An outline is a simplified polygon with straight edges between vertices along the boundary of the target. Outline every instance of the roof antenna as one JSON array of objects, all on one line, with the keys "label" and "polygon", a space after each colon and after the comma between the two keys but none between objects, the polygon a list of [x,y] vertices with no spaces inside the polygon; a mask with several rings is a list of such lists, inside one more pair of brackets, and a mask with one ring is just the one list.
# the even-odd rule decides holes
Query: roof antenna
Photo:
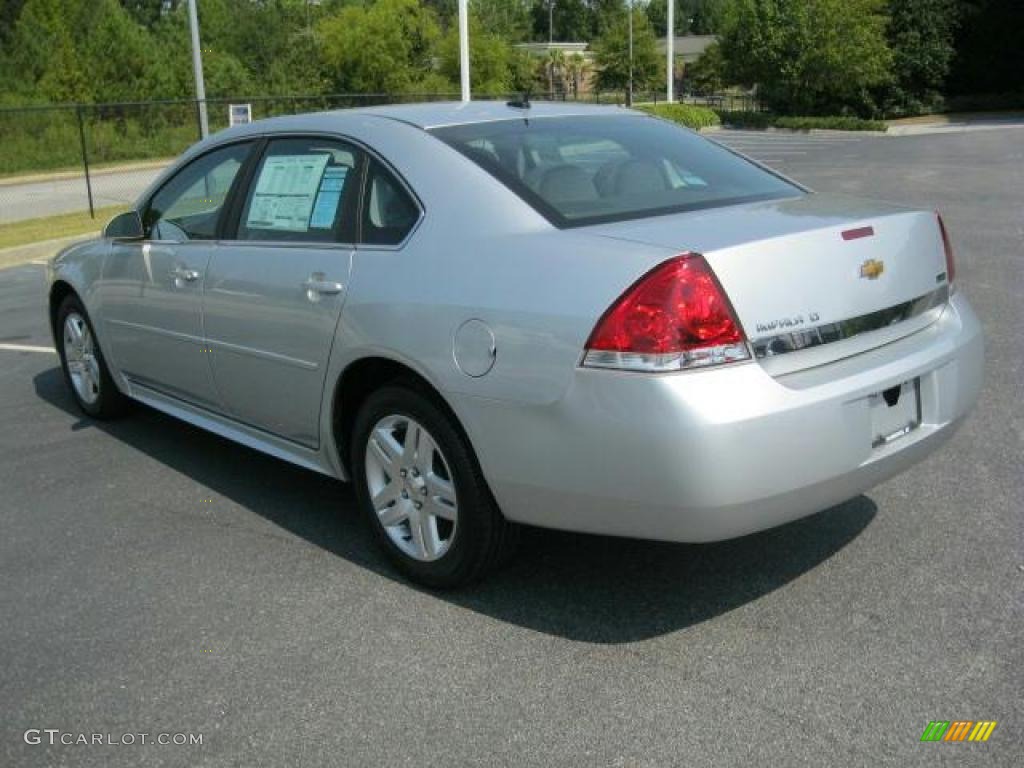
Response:
[{"label": "roof antenna", "polygon": [[530,109],[531,107],[530,98],[532,87],[528,86],[519,100],[511,100],[507,102],[507,106],[519,109]]}]

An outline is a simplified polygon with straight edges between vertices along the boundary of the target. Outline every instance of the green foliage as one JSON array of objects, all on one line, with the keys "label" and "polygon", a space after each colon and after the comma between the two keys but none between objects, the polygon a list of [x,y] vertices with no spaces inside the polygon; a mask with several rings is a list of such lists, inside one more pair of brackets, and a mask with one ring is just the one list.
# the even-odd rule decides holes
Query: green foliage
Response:
[{"label": "green foliage", "polygon": [[535,58],[524,51],[513,48],[510,52],[509,63],[509,80],[510,90],[516,93],[536,90],[538,71]]},{"label": "green foliage", "polygon": [[684,76],[692,89],[697,92],[706,94],[717,93],[725,87],[725,74],[726,64],[719,44],[713,42],[695,62],[686,66]]},{"label": "green foliage", "polygon": [[722,122],[714,110],[703,107],[674,103],[672,104],[642,105],[636,108],[654,115],[680,124],[692,129],[697,130],[719,126]]},{"label": "green foliage", "polygon": [[549,39],[549,23],[553,40],[562,42],[585,41],[591,39],[594,28],[594,24],[584,0],[556,0],[549,13],[549,0],[534,0],[531,11],[533,39],[545,41]]},{"label": "green foliage", "polygon": [[[603,90],[616,90],[628,87],[630,76],[629,35],[628,30],[629,16],[622,12],[611,22],[607,30],[594,44],[598,87]],[[646,14],[637,8],[633,13],[633,45],[632,68],[633,91],[639,91],[660,87],[664,82],[664,60],[657,47],[656,39]]]},{"label": "green foliage", "polygon": [[885,131],[887,127],[885,122],[848,116],[781,116],[766,112],[751,112],[715,110],[723,125],[735,128],[765,129],[770,127],[801,131],[816,130],[874,131]]},{"label": "green foliage", "polygon": [[[720,31],[723,13],[729,0],[673,0],[675,7],[674,26],[676,35],[692,34],[697,35],[715,34]],[[664,37],[667,24],[667,8],[668,0],[650,0],[646,5],[645,10],[657,37]]]},{"label": "green foliage", "polygon": [[888,43],[893,53],[892,82],[881,94],[887,114],[913,114],[937,109],[943,102],[942,92],[954,53],[953,39],[957,18],[956,0],[888,0],[890,20],[887,32]]},{"label": "green foliage", "polygon": [[[911,113],[943,106],[1020,106],[1021,74],[1024,70],[1024,0],[675,0],[676,33],[721,34],[721,43],[687,68],[686,77],[696,90],[715,93],[732,84],[756,85],[758,97],[778,114],[867,116]],[[212,98],[356,91],[401,94],[458,90],[458,66],[455,0],[199,0],[207,94]],[[0,105],[183,99],[194,96],[186,0],[0,0]],[[517,0],[471,0],[472,87],[480,94],[551,88],[576,94],[585,75],[571,59],[538,61],[511,47],[519,40],[547,40],[550,7],[556,41],[589,41],[597,56],[597,86],[614,100],[628,84],[626,0]],[[667,0],[637,0],[635,7],[634,91],[663,88],[663,58],[655,43],[665,32]]]},{"label": "green foliage", "polygon": [[469,11],[478,19],[481,30],[503,40],[509,44],[525,41],[529,36],[531,25],[529,0],[472,0]]},{"label": "green foliage", "polygon": [[758,86],[761,98],[774,110],[783,113],[823,114],[836,113],[870,114],[876,110],[870,92],[889,81],[892,56],[885,39],[886,18],[884,0],[733,0],[720,41],[730,76],[736,82]]},{"label": "green foliage", "polygon": [[[85,129],[91,162],[94,166],[119,161],[175,157],[196,140],[196,120],[194,111],[189,105],[170,109],[165,107],[150,113],[132,110],[129,116],[111,112],[100,119],[93,113],[86,114]],[[0,116],[0,176],[24,172],[63,169],[82,169],[77,118],[74,109],[53,112],[45,111],[17,115],[16,122],[10,117]]]},{"label": "green foliage", "polygon": [[[475,14],[471,12],[469,42],[471,88],[476,94],[499,94],[506,93],[511,89],[512,73],[512,49],[505,41],[495,35],[483,30],[481,22]],[[460,59],[458,27],[453,23],[442,39],[439,47],[440,73],[447,83],[454,84],[460,82]],[[450,85],[444,91],[454,86]]]},{"label": "green foliage", "polygon": [[339,92],[381,93],[409,93],[420,89],[425,74],[431,71],[433,50],[441,34],[436,14],[415,0],[378,0],[366,6],[355,5],[342,8],[338,13],[322,20],[318,27],[322,42],[322,54],[328,78],[333,89]]}]

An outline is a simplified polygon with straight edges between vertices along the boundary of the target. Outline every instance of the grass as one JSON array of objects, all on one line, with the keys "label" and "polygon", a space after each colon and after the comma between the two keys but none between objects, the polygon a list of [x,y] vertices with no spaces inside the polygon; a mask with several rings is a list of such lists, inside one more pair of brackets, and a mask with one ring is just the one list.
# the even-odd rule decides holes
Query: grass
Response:
[{"label": "grass", "polygon": [[46,240],[77,235],[87,235],[99,232],[109,219],[118,213],[126,210],[126,206],[115,205],[96,209],[96,218],[92,219],[86,211],[0,224],[0,249]]},{"label": "grass", "polygon": [[721,121],[715,111],[705,107],[675,103],[652,105],[638,105],[636,108],[662,118],[670,120],[695,130],[718,126]]}]

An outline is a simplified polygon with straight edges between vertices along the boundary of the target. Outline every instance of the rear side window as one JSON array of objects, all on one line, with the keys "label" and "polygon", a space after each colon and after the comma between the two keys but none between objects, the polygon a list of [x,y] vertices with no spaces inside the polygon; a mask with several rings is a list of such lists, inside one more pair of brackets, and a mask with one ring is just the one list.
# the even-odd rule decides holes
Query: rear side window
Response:
[{"label": "rear side window", "polygon": [[274,140],[270,142],[253,176],[239,222],[238,240],[317,242],[354,242],[356,205],[359,185],[358,168],[361,156],[356,149],[342,142],[315,138],[292,138]]},{"label": "rear side window", "polygon": [[576,226],[804,194],[800,189],[723,148],[673,124],[655,118],[632,115],[520,119],[435,128],[432,133],[495,176],[558,226]]},{"label": "rear side window", "polygon": [[369,165],[363,204],[361,241],[366,244],[387,245],[397,245],[405,239],[419,219],[420,211],[416,203],[397,179],[374,159]]}]

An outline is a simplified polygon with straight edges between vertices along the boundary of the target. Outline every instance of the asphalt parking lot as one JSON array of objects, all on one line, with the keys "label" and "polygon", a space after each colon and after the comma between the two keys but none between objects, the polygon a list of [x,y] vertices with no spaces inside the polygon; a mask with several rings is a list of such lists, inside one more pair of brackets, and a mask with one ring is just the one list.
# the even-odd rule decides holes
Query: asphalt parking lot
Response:
[{"label": "asphalt parking lot", "polygon": [[[529,530],[517,561],[483,585],[458,593],[433,594],[401,582],[372,546],[347,487],[249,451],[140,407],[118,423],[95,424],[76,413],[50,352],[17,349],[50,345],[42,309],[42,270],[33,264],[0,271],[0,766],[578,765],[582,766],[767,765],[1019,765],[1024,744],[1024,372],[1021,367],[1024,271],[1024,127],[981,132],[901,137],[727,133],[715,137],[770,163],[813,188],[879,197],[941,209],[958,251],[958,281],[986,326],[986,386],[978,408],[952,441],[924,463],[851,502],[782,528],[731,542],[700,546],[657,544]],[[202,745],[30,745],[26,729],[58,729],[75,734],[202,733]],[[988,743],[920,743],[930,720],[996,720]]]}]

